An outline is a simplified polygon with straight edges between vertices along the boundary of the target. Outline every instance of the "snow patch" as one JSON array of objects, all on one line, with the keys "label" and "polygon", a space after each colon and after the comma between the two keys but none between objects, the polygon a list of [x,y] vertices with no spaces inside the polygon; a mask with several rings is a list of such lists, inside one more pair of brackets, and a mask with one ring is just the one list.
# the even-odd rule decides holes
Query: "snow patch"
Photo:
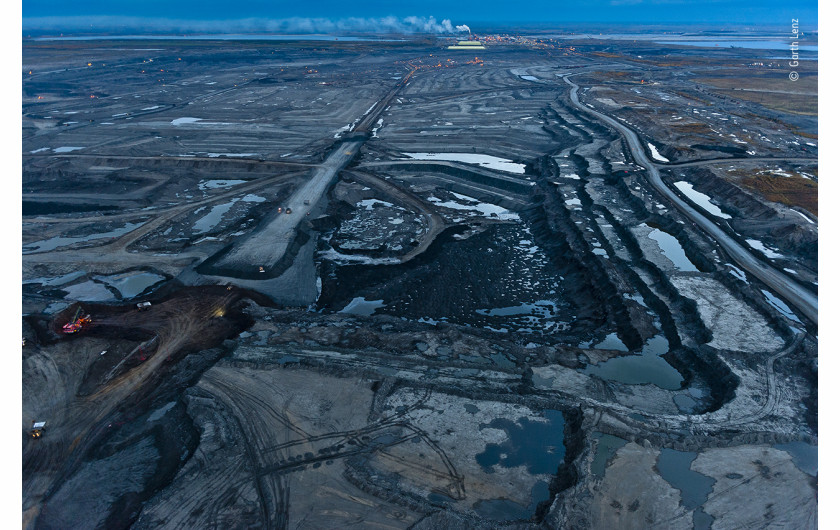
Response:
[{"label": "snow patch", "polygon": [[201,119],[200,118],[188,117],[181,117],[183,118],[178,118],[171,121],[171,125],[178,126],[184,124],[193,123],[201,121]]},{"label": "snow patch", "polygon": [[515,163],[511,160],[489,155],[470,153],[403,153],[413,159],[424,160],[436,160],[462,162],[479,165],[483,167],[514,173],[525,174],[525,164]]},{"label": "snow patch", "polygon": [[648,146],[651,152],[652,157],[657,160],[660,161],[665,162],[669,162],[669,160],[660,154],[655,146],[649,142],[648,141]]},{"label": "snow patch", "polygon": [[745,239],[747,244],[754,249],[758,250],[762,253],[769,258],[774,259],[779,258],[783,258],[784,256],[766,247],[761,241],[753,239]]},{"label": "snow patch", "polygon": [[674,184],[677,188],[693,202],[708,212],[717,217],[724,219],[731,219],[731,216],[725,213],[717,206],[712,203],[709,196],[706,195],[693,189],[693,185],[691,183],[684,181],[679,181]]}]

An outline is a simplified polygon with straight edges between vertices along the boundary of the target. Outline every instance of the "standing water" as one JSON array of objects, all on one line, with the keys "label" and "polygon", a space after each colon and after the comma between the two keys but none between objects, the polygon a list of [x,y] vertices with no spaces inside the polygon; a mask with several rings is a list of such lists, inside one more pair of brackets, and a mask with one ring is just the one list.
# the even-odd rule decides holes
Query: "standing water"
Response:
[{"label": "standing water", "polygon": [[647,340],[640,353],[613,358],[595,365],[589,365],[584,369],[584,373],[594,375],[603,379],[629,384],[652,384],[667,390],[676,390],[680,389],[683,379],[679,372],[660,356],[667,353],[669,345],[667,339],[660,334]]}]

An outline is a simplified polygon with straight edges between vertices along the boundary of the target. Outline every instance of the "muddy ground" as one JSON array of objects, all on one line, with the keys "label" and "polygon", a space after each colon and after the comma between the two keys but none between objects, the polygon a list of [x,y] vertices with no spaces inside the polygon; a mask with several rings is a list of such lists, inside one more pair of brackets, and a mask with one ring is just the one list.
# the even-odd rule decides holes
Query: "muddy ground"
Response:
[{"label": "muddy ground", "polygon": [[[574,72],[581,102],[634,128],[669,187],[763,262],[815,294],[818,278],[816,118],[726,91],[721,79],[771,76],[731,49],[715,53],[641,42],[499,39],[476,57],[457,56],[436,39],[374,42],[109,42],[25,41],[23,59],[23,277],[22,516],[24,528],[234,527],[275,528],[631,528],[816,527],[817,324],[731,259],[720,245],[653,188],[622,135],[573,105],[564,76]],[[78,313],[91,318],[75,335],[61,330]],[[47,421],[44,437],[29,437],[32,421]],[[233,256],[272,256],[268,263],[233,261]]]}]

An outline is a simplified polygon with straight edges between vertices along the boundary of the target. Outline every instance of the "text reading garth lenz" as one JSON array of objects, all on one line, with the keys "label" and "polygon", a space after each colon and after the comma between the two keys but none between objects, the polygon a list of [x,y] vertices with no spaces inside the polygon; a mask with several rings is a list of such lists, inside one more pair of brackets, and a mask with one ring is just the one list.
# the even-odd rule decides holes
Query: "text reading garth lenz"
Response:
[{"label": "text reading garth lenz", "polygon": [[[791,59],[788,64],[792,68],[798,67],[799,63],[799,53],[798,55],[799,47],[798,43],[799,33],[799,26],[798,19],[791,19],[791,41],[790,45],[791,55]],[[792,82],[798,80],[799,76],[798,72],[792,70],[789,74],[789,78]]]}]

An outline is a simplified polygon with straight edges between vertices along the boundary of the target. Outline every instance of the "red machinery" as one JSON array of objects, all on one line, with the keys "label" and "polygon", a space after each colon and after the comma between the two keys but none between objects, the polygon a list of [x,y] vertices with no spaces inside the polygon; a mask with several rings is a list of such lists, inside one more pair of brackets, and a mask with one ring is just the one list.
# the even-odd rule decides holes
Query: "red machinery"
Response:
[{"label": "red machinery", "polygon": [[75,333],[81,330],[84,326],[92,321],[90,315],[80,316],[83,311],[80,305],[71,321],[66,324],[62,327],[63,332],[68,334]]}]

